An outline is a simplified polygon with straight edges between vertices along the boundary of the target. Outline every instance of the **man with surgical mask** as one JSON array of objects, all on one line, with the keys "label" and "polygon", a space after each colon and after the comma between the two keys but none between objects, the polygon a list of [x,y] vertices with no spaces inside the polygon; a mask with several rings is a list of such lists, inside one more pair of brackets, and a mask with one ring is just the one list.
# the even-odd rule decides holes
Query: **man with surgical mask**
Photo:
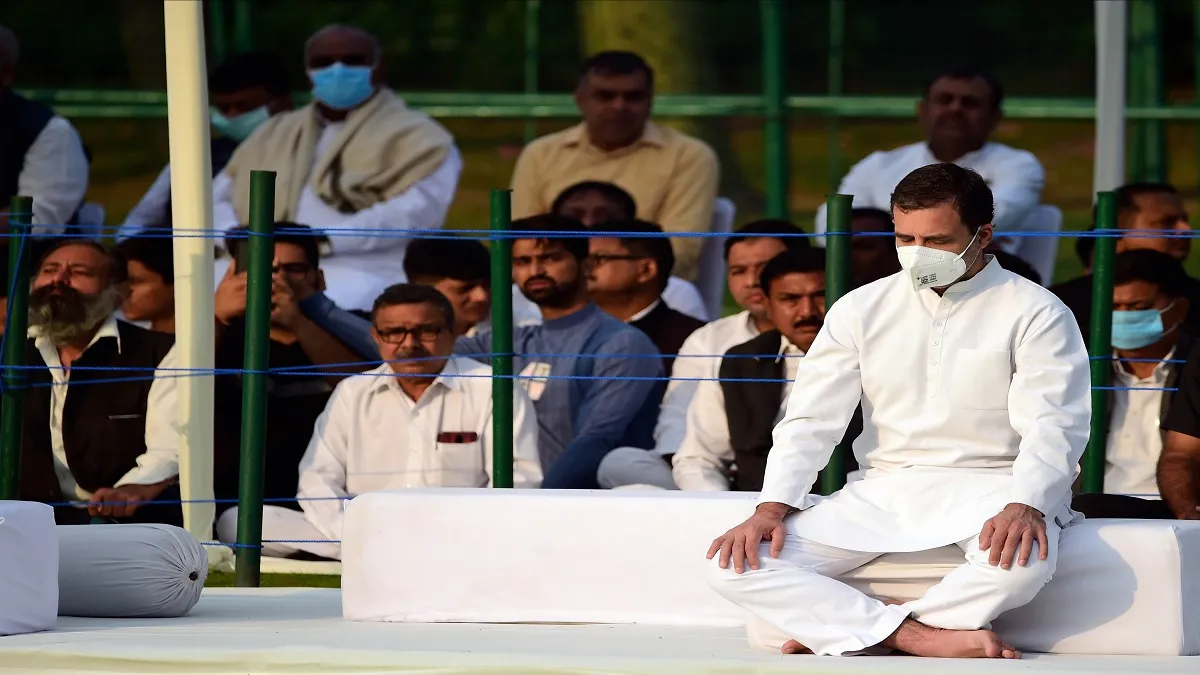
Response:
[{"label": "man with surgical mask", "polygon": [[[716,539],[708,550],[713,589],[787,635],[783,652],[849,655],[880,647],[921,656],[1019,658],[1019,653],[986,627],[1002,612],[1029,603],[1054,572],[1060,531],[1078,518],[1069,508],[1071,487],[1090,430],[1089,359],[1071,312],[1049,291],[1002,268],[983,252],[993,239],[994,201],[981,175],[948,162],[918,168],[899,182],[890,198],[901,272],[853,291],[828,309],[823,327],[799,365],[784,417],[775,428],[756,511],[746,522]],[[935,549],[951,544],[961,547],[965,560],[922,598],[891,606],[831,579],[888,553]],[[852,445],[861,473],[827,499],[813,499],[809,491],[861,404],[864,429]]]},{"label": "man with surgical mask", "polygon": [[1187,276],[1179,260],[1163,252],[1149,249],[1132,249],[1117,254],[1114,267],[1113,311],[1112,318],[1113,376],[1106,446],[1104,492],[1076,496],[1072,507],[1090,517],[1174,518],[1170,508],[1160,498],[1156,470],[1163,448],[1163,432],[1159,425],[1167,418],[1182,369],[1182,361],[1190,352],[1195,340],[1183,330],[1190,307]]},{"label": "man with surgical mask", "polygon": [[[271,116],[293,110],[288,73],[282,62],[275,55],[263,53],[243,53],[232,56],[214,69],[208,80],[210,99],[210,123],[216,134],[211,139],[211,163],[214,177],[224,168],[238,145]],[[118,238],[126,238],[142,228],[170,227],[172,222],[170,165],[168,163],[137,205],[130,211],[118,233]]]},{"label": "man with surgical mask", "polygon": [[325,234],[321,265],[328,280],[330,298],[339,306],[351,310],[368,310],[383,288],[404,280],[403,260],[409,237],[407,230],[441,228],[455,193],[462,163],[450,133],[428,116],[410,109],[386,85],[383,55],[378,39],[360,28],[333,24],[318,31],[305,44],[305,66],[312,85],[313,102],[296,111],[272,117],[243,142],[214,183],[214,227],[222,231],[249,222],[250,175],[253,170],[276,171],[274,220],[301,223]]}]

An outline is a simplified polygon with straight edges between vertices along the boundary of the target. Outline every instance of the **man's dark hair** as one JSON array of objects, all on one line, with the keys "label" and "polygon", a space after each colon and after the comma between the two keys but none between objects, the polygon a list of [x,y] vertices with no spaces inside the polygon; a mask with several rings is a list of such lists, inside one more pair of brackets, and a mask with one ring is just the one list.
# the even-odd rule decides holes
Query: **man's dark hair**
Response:
[{"label": "man's dark hair", "polygon": [[581,235],[591,231],[577,220],[569,217],[555,214],[541,214],[512,221],[511,227],[513,231],[532,233],[527,235],[519,235],[515,239],[534,239],[542,242],[559,244],[580,263],[588,256],[588,238],[584,236],[562,237],[554,236],[560,234],[572,234]]},{"label": "man's dark hair", "polygon": [[173,240],[170,236],[149,236],[136,233],[130,237],[120,242],[115,249],[127,262],[136,261],[162,278],[165,284],[171,285],[174,281]]},{"label": "man's dark hair", "polygon": [[938,163],[916,169],[901,180],[892,193],[890,207],[905,213],[929,209],[948,204],[953,208],[970,233],[975,234],[979,228],[992,222],[994,215],[994,205],[992,192],[982,177],[974,171],[951,163]]},{"label": "man's dark hair", "polygon": [[583,181],[567,187],[555,198],[550,209],[551,213],[560,213],[570,199],[581,193],[592,192],[598,192],[608,201],[616,205],[623,212],[625,219],[633,219],[636,215],[636,203],[631,194],[613,183],[598,181]]},{"label": "man's dark hair", "polygon": [[885,224],[885,231],[894,231],[894,224],[891,213],[882,209],[866,207],[860,208],[852,208],[851,215],[852,220],[858,218],[869,218],[876,219]]},{"label": "man's dark hair", "polygon": [[[308,226],[285,221],[275,222],[273,239],[275,244],[288,244],[296,246],[302,249],[305,259],[314,270],[319,269],[320,253],[318,240],[321,236]],[[225,239],[226,249],[237,259],[238,252],[248,240],[248,227],[244,225],[229,229]]]},{"label": "man's dark hair", "polygon": [[214,93],[226,94],[261,86],[272,96],[281,96],[290,93],[290,79],[286,68],[281,60],[273,54],[258,52],[248,52],[233,55],[217,66],[208,78],[209,90]]},{"label": "man's dark hair", "polygon": [[1029,263],[1019,256],[1000,250],[990,250],[986,252],[994,257],[1003,268],[1035,283],[1040,285],[1042,282],[1040,275]]},{"label": "man's dark hair", "polygon": [[820,273],[824,274],[826,261],[825,250],[820,248],[811,247],[803,249],[786,251],[776,256],[766,263],[760,275],[759,284],[763,294],[769,296],[771,283],[783,276],[796,273]]},{"label": "man's dark hair", "polygon": [[803,229],[788,221],[780,219],[761,219],[747,224],[736,230],[735,234],[725,239],[724,247],[724,257],[727,262],[731,250],[734,245],[748,240],[769,237],[778,238],[785,246],[790,251],[810,248],[810,243]]},{"label": "man's dark hair", "polygon": [[107,274],[111,286],[128,281],[126,261],[123,255],[117,250],[109,248],[96,240],[83,238],[65,238],[54,240],[47,244],[38,257],[36,266],[32,269],[32,275],[36,276],[40,268],[51,255],[58,250],[70,246],[80,246],[92,249],[104,255],[109,262]]},{"label": "man's dark hair", "polygon": [[[665,236],[646,236],[644,237],[617,237],[630,254],[653,259],[656,263],[658,274],[657,278],[660,294],[665,291],[675,263],[675,258],[669,238]],[[663,228],[656,224],[635,219],[629,221],[606,223],[590,228],[596,237],[602,237],[609,233],[630,232],[650,235],[663,233]]]},{"label": "man's dark hair", "polygon": [[596,53],[585,60],[581,65],[579,71],[578,82],[581,86],[589,74],[594,73],[600,75],[628,75],[640,72],[645,74],[648,86],[652,89],[654,85],[654,71],[642,57],[634,52],[614,50],[609,50]]},{"label": "man's dark hair", "polygon": [[1114,286],[1139,281],[1154,285],[1169,298],[1174,299],[1187,296],[1188,284],[1188,277],[1180,261],[1162,252],[1149,249],[1132,249],[1120,253],[1116,256],[1114,264]]},{"label": "man's dark hair", "polygon": [[448,278],[490,287],[490,255],[488,249],[477,240],[463,237],[417,239],[408,244],[403,264],[406,277],[411,281],[435,283]]},{"label": "man's dark hair", "polygon": [[981,79],[987,84],[990,91],[993,108],[997,110],[1001,107],[1004,97],[1004,89],[1000,82],[990,73],[985,70],[971,66],[959,66],[938,72],[928,80],[924,89],[923,98],[927,100],[933,85],[942,78],[957,79]]},{"label": "man's dark hair", "polygon": [[453,308],[449,300],[433,287],[414,283],[402,283],[387,287],[373,302],[370,318],[373,324],[379,311],[388,307],[401,305],[420,304],[430,304],[439,310],[445,321],[443,328],[449,330],[453,329],[455,320]]}]

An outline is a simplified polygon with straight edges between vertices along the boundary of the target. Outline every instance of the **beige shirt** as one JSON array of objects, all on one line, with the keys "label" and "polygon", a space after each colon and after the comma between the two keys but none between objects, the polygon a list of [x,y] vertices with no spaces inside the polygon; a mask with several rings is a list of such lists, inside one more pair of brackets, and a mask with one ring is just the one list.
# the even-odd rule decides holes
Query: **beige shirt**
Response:
[{"label": "beige shirt", "polygon": [[1168,361],[1174,358],[1174,349],[1154,369],[1150,376],[1143,379],[1127,371],[1119,361],[1114,361],[1114,386],[1126,388],[1113,391],[1113,404],[1106,450],[1105,492],[1158,498],[1157,463],[1162,451],[1162,432],[1160,428],[1160,416],[1164,391],[1171,367]]},{"label": "beige shirt", "polygon": [[[631,146],[606,153],[590,144],[583,124],[537,139],[524,149],[517,161],[512,180],[512,211],[515,219],[549,212],[555,198],[565,189],[579,182],[588,180],[614,183],[631,194],[636,202],[638,218],[659,224],[668,232],[710,232],[717,192],[719,169],[715,152],[703,142],[677,131],[648,122],[641,138]],[[676,258],[675,275],[688,280],[695,280],[703,238],[671,238]]]}]

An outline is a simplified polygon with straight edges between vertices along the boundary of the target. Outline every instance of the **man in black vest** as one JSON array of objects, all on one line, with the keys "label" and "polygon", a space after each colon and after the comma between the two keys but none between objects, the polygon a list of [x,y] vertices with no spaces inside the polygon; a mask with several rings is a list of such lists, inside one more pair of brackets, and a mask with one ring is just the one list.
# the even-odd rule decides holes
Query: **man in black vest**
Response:
[{"label": "man in black vest", "polygon": [[[180,434],[175,377],[158,375],[156,368],[169,367],[174,338],[118,321],[113,314],[123,300],[126,266],[97,243],[81,240],[59,240],[45,255],[34,272],[30,301],[30,325],[26,364],[39,368],[25,371],[27,385],[22,448],[21,499],[51,503],[80,502],[75,506],[58,506],[55,513],[59,524],[87,523],[89,514],[118,521],[182,523],[177,483]],[[162,505],[143,502],[172,500],[177,503]]]},{"label": "man in black vest", "polygon": [[[719,368],[719,381],[702,381],[689,406],[686,437],[673,459],[673,475],[679,490],[723,490],[756,491],[761,490],[767,457],[772,447],[772,431],[782,415],[800,358],[808,351],[822,326],[825,314],[825,250],[814,248],[784,252],[767,263],[760,274],[760,286],[767,300],[767,313],[775,328],[727,351]],[[853,422],[847,439],[858,435]]]}]

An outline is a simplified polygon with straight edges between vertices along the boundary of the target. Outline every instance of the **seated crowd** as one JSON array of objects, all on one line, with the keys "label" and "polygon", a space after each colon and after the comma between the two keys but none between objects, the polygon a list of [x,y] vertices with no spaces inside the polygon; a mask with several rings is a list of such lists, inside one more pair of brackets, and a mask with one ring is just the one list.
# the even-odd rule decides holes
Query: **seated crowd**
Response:
[{"label": "seated crowd", "polygon": [[[220,541],[236,539],[242,386],[246,328],[245,224],[250,170],[271,169],[277,176],[267,389],[264,537],[268,556],[339,558],[343,499],[368,491],[420,487],[485,487],[492,483],[491,293],[512,293],[514,313],[513,473],[517,487],[571,489],[634,487],[691,490],[759,490],[772,441],[797,368],[824,323],[826,276],[823,244],[787,220],[753,220],[721,240],[724,266],[709,270],[701,261],[709,238],[668,235],[714,231],[719,173],[716,156],[705,143],[651,121],[655,73],[632,52],[603,52],[583,62],[575,94],[582,122],[525,147],[513,175],[513,288],[491,288],[489,248],[471,238],[413,233],[442,228],[464,164],[452,136],[432,118],[408,108],[384,83],[380,42],[364,30],[338,25],[315,32],[303,49],[314,101],[296,109],[282,64],[270,54],[241,54],[218,66],[211,75],[215,227],[222,235],[214,300],[215,345],[214,485]],[[171,227],[169,166],[122,226],[115,249],[88,239],[58,239],[35,248],[25,378],[32,383],[25,411],[21,498],[54,503],[60,522],[180,522],[178,448],[181,434],[176,387],[174,270],[172,241],[152,230]],[[1106,495],[1080,495],[1075,506],[1088,515],[1200,519],[1200,352],[1193,348],[1200,325],[1200,281],[1186,275],[1187,239],[1129,236],[1118,241],[1112,339],[1114,389],[1109,408]],[[863,287],[899,272],[888,195],[907,172],[934,162],[953,162],[979,171],[995,193],[998,242],[988,253],[1032,283],[1051,284],[1053,271],[1022,257],[1032,239],[1002,235],[1032,229],[1044,172],[1032,154],[987,140],[1000,119],[1002,88],[982,72],[953,69],[931,80],[918,109],[926,140],[869,156],[849,171],[839,192],[854,194],[851,285]],[[69,123],[12,91],[16,38],[0,30],[0,118],[23,120],[13,144],[22,154],[0,157],[5,195],[33,194],[39,232],[71,226],[86,187],[86,157]],[[1134,184],[1118,189],[1119,227],[1128,230],[1190,230],[1179,194],[1170,185]],[[1091,277],[1052,286],[1088,335]],[[720,274],[738,313],[712,317],[697,282]],[[1090,271],[1092,240],[1081,238],[1078,252]],[[825,232],[825,207],[820,207],[814,235]],[[47,166],[71,167],[51,182]],[[858,435],[857,415],[844,440]]]}]

